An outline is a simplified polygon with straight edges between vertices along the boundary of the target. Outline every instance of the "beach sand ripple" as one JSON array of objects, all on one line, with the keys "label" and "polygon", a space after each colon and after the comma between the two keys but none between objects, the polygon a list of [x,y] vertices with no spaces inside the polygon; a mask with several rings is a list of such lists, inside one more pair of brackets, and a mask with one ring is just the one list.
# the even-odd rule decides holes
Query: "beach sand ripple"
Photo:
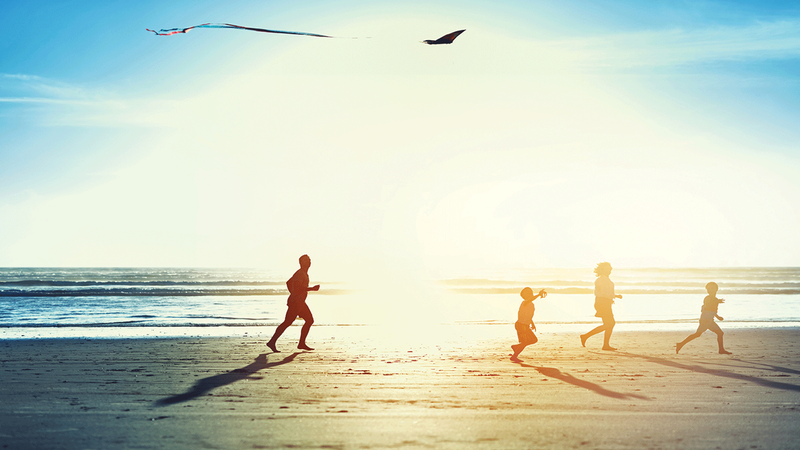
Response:
[{"label": "beach sand ripple", "polygon": [[675,355],[674,343],[685,337],[685,332],[617,332],[614,337],[618,352],[603,352],[591,341],[583,349],[576,333],[540,332],[540,342],[524,350],[519,363],[509,359],[514,329],[497,334],[497,325],[459,326],[465,334],[435,342],[404,341],[401,335],[388,340],[371,327],[320,327],[312,332],[314,352],[293,351],[292,331],[279,343],[282,353],[271,353],[260,339],[242,338],[87,340],[0,340],[0,445],[4,448],[323,448],[346,449],[393,448],[677,448],[797,448],[800,433],[800,329],[748,329],[727,331],[726,345],[734,355],[717,355],[715,339],[709,332]]}]

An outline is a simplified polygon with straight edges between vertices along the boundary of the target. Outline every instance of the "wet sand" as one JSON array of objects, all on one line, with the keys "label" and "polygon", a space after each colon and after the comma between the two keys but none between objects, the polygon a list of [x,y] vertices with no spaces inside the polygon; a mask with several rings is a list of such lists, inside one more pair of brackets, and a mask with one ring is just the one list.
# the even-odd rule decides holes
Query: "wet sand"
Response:
[{"label": "wet sand", "polygon": [[[539,343],[523,351],[520,364],[509,361],[510,345],[515,342],[513,327],[494,325],[463,325],[432,330],[423,338],[367,327],[314,327],[309,342],[316,351],[295,351],[297,327],[290,328],[278,345],[283,353],[270,353],[264,339],[242,338],[0,340],[0,448],[24,449],[147,448],[323,448],[346,449],[393,448],[589,448],[788,449],[800,446],[800,329],[726,329],[726,346],[734,355],[717,355],[715,336],[708,332],[675,355],[674,344],[689,333],[684,331],[619,331],[612,342],[620,351],[601,352],[602,336],[593,337],[583,349],[576,332],[539,332]],[[428,340],[437,333],[445,337],[434,343]]]}]

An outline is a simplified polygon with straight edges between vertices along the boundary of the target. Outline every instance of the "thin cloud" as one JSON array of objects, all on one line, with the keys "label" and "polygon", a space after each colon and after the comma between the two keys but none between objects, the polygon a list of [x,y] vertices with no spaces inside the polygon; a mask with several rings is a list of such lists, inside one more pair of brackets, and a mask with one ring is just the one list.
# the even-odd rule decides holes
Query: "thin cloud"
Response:
[{"label": "thin cloud", "polygon": [[587,66],[614,66],[623,67],[680,65],[719,61],[738,61],[749,62],[800,57],[800,21],[781,21],[756,24],[744,27],[718,27],[695,30],[677,29],[616,34],[582,39],[573,39],[546,43],[552,52],[565,60]]},{"label": "thin cloud", "polygon": [[33,98],[42,99],[36,101],[41,102],[45,99],[52,100],[89,100],[93,97],[97,97],[98,93],[93,94],[83,88],[58,81],[34,75],[24,74],[14,74],[2,73],[0,76],[0,92],[5,93],[10,93],[13,95],[3,95],[2,98]]},{"label": "thin cloud", "polygon": [[147,111],[166,109],[163,102],[141,99],[131,100],[104,89],[92,89],[34,75],[0,73],[0,104],[15,105],[19,108],[36,108],[38,123],[47,126],[103,126],[136,125],[150,126],[166,124],[164,114],[154,114]]},{"label": "thin cloud", "polygon": [[74,105],[85,104],[89,104],[88,102],[49,98],[23,97],[0,97],[0,102],[9,103],[30,103],[53,104],[70,104]]}]

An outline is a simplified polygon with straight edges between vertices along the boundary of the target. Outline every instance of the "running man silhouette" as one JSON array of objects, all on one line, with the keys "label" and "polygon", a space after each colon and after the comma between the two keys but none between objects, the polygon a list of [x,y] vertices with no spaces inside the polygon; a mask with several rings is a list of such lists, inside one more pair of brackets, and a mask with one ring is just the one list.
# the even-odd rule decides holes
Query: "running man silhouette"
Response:
[{"label": "running man silhouette", "polygon": [[534,297],[533,290],[529,287],[524,287],[520,294],[523,299],[518,312],[518,318],[515,324],[515,328],[517,332],[519,343],[511,346],[514,353],[511,357],[511,361],[519,361],[518,356],[528,345],[535,344],[538,340],[534,333],[536,327],[532,319],[535,311],[535,307],[533,301],[540,297],[543,298],[547,296],[546,290],[542,289]]},{"label": "running man silhouette", "polygon": [[580,336],[582,346],[585,346],[587,339],[592,336],[601,332],[605,332],[603,350],[613,351],[617,349],[610,346],[610,339],[615,323],[612,308],[615,298],[621,299],[622,295],[615,294],[614,288],[614,284],[609,277],[612,270],[611,264],[607,262],[602,262],[597,264],[594,270],[596,277],[594,293],[596,298],[594,304],[596,311],[595,317],[600,317],[603,321],[603,325],[599,326],[587,333]]},{"label": "running man silhouette", "polygon": [[314,350],[306,344],[306,338],[310,329],[314,322],[313,316],[310,309],[306,303],[307,293],[310,291],[318,291],[320,287],[319,284],[309,288],[309,280],[308,271],[311,265],[311,258],[307,255],[302,255],[299,259],[300,267],[286,283],[289,291],[289,296],[287,302],[287,311],[284,321],[277,328],[273,336],[266,345],[274,352],[279,352],[276,347],[276,343],[278,339],[283,333],[294,321],[298,317],[302,318],[305,322],[301,330],[300,339],[297,348],[303,350]]},{"label": "running man silhouette", "polygon": [[719,304],[724,303],[725,300],[716,297],[719,288],[716,282],[710,282],[705,286],[708,294],[704,299],[697,331],[682,341],[676,344],[676,354],[689,342],[699,337],[704,331],[709,330],[717,334],[718,345],[720,354],[730,354],[732,353],[724,349],[723,340],[723,332],[714,320],[715,316],[720,321],[725,320],[717,314]]}]

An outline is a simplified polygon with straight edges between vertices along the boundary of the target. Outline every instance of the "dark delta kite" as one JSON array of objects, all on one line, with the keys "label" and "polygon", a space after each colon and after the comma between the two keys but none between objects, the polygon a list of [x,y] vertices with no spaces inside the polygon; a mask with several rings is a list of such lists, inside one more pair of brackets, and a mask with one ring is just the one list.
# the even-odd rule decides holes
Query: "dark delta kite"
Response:
[{"label": "dark delta kite", "polygon": [[458,30],[441,37],[435,40],[425,40],[421,42],[431,45],[446,44],[451,44],[459,35],[466,30]]},{"label": "dark delta kite", "polygon": [[154,33],[160,36],[166,36],[183,33],[186,33],[191,30],[197,28],[217,28],[236,29],[268,33],[297,35],[326,38],[333,38],[333,36],[303,32],[272,30],[260,28],[246,27],[232,24],[222,23],[207,23],[203,24],[185,28],[162,29],[158,31],[147,29],[146,30]]}]

